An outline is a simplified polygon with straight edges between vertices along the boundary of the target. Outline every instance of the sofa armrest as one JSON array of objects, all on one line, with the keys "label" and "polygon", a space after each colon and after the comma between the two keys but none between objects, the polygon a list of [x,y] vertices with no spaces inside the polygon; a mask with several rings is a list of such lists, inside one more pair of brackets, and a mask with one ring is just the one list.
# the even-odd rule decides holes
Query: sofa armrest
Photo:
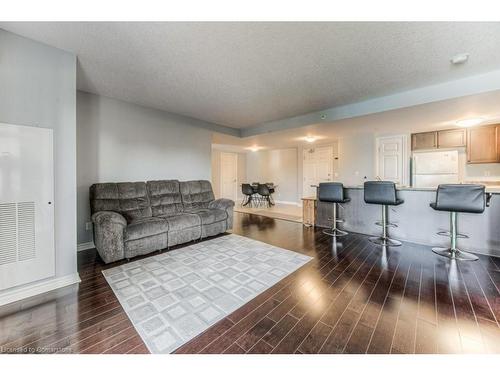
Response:
[{"label": "sofa armrest", "polygon": [[124,227],[128,226],[127,225],[127,222],[125,218],[120,214],[116,212],[110,211],[101,211],[92,215],[92,220],[95,224],[100,225],[106,225],[113,224],[120,225]]},{"label": "sofa armrest", "polygon": [[214,208],[227,210],[230,209],[231,209],[231,211],[235,204],[235,202],[229,199],[221,198],[210,202],[208,208]]},{"label": "sofa armrest", "polygon": [[92,220],[94,224],[94,241],[96,248],[104,262],[107,263],[113,262],[124,258],[124,234],[127,222],[121,214],[110,211],[101,211],[92,215]]},{"label": "sofa armrest", "polygon": [[235,204],[236,203],[232,200],[223,198],[221,198],[210,202],[208,208],[212,208],[221,209],[225,210],[227,214],[226,226],[226,230],[231,230],[233,226],[233,208]]}]

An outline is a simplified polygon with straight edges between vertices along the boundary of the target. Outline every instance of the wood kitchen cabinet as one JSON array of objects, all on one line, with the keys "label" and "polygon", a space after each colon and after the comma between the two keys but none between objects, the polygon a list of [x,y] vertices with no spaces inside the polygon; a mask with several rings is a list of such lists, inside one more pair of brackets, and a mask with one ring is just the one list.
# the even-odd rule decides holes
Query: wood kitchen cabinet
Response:
[{"label": "wood kitchen cabinet", "polygon": [[437,140],[438,148],[443,148],[466,147],[466,129],[451,129],[449,130],[443,130],[437,132]]},{"label": "wood kitchen cabinet", "polygon": [[468,163],[493,163],[500,162],[500,154],[499,145],[500,141],[499,130],[500,125],[489,125],[491,126],[486,126],[470,128],[467,131],[467,159]]},{"label": "wood kitchen cabinet", "polygon": [[412,134],[412,150],[424,150],[440,148],[447,148],[462,147],[466,146],[466,133],[465,129],[450,129],[448,130],[435,131]]},{"label": "wood kitchen cabinet", "polygon": [[436,131],[432,131],[434,132],[430,132],[418,133],[412,134],[412,150],[416,150],[429,149],[437,148],[438,144],[438,136]]},{"label": "wood kitchen cabinet", "polygon": [[302,198],[303,210],[303,224],[306,226],[315,226],[316,216],[316,198],[314,197],[308,197],[306,198]]}]

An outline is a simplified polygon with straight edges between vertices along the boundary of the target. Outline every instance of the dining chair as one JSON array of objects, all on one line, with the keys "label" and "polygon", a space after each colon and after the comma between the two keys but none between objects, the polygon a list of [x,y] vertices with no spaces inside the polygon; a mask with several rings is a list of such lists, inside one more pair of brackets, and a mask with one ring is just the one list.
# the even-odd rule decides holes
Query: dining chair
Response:
[{"label": "dining chair", "polygon": [[258,190],[257,190],[260,197],[260,203],[266,203],[267,205],[267,207],[271,207],[272,204],[270,199],[270,195],[271,195],[269,187],[265,184],[259,184],[258,186]]},{"label": "dining chair", "polygon": [[274,202],[273,194],[275,193],[275,187],[274,183],[270,182],[267,182],[266,185],[268,186],[270,194],[270,204],[272,205],[276,204]]},{"label": "dining chair", "polygon": [[253,199],[254,194],[255,194],[254,190],[250,184],[246,183],[242,185],[242,194],[244,195],[243,199],[241,203],[241,206],[248,206],[252,207]]}]

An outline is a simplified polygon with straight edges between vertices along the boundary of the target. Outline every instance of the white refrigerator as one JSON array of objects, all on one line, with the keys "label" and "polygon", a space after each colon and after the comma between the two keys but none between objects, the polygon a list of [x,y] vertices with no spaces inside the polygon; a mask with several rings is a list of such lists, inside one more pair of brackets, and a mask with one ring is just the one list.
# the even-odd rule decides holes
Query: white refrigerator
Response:
[{"label": "white refrigerator", "polygon": [[412,187],[436,187],[440,184],[453,183],[459,183],[459,156],[457,150],[453,150],[449,151],[414,152],[412,159]]}]

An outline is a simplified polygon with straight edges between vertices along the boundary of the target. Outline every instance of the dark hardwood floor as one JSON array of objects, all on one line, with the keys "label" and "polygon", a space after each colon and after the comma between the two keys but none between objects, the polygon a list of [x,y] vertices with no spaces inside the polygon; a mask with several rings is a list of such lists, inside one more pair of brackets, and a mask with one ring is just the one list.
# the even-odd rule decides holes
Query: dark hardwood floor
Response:
[{"label": "dark hardwood floor", "polygon": [[[235,233],[312,256],[312,261],[177,350],[180,353],[500,353],[500,259],[483,256],[476,262],[453,263],[432,253],[428,247],[411,244],[385,250],[368,242],[366,236],[351,234],[334,243],[331,237],[324,235],[320,229],[305,228],[301,224],[248,214],[235,213]],[[0,309],[0,352],[117,353],[148,353],[146,348],[101,273],[102,269],[116,265],[105,266],[93,250],[78,253],[78,266],[82,283],[77,287],[70,287]]]}]

